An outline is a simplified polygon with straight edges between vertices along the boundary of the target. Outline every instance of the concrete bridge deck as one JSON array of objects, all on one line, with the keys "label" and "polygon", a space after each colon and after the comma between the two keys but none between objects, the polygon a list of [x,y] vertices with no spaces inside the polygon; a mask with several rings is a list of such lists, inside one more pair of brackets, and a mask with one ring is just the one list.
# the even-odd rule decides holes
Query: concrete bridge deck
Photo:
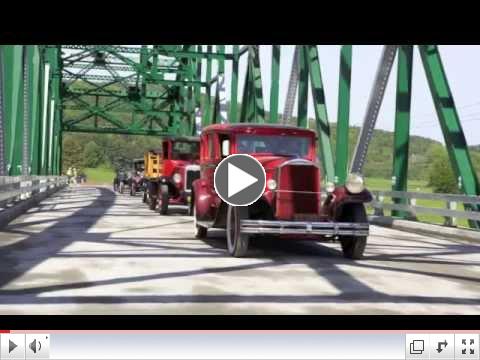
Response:
[{"label": "concrete bridge deck", "polygon": [[192,219],[179,209],[173,209],[170,216],[162,216],[147,209],[139,196],[115,195],[109,188],[77,186],[61,191],[14,221],[0,233],[0,314],[151,314],[176,313],[343,314],[467,314],[480,313],[480,246],[467,242],[439,239],[372,226],[365,259],[356,262],[343,259],[338,244],[323,244],[293,241],[256,241],[250,258],[231,258],[225,252],[225,240],[222,232],[213,233],[207,242],[193,238]]}]

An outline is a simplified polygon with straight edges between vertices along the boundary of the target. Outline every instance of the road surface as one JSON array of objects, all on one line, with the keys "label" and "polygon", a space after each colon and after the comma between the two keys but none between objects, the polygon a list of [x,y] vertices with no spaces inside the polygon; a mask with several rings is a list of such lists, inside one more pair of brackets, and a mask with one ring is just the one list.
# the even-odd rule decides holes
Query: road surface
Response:
[{"label": "road surface", "polygon": [[146,209],[139,196],[116,195],[106,187],[75,186],[60,192],[14,221],[0,233],[0,313],[9,314],[224,314],[480,314],[480,246],[465,242],[444,240],[372,226],[365,259],[354,261],[343,259],[337,243],[322,244],[294,241],[255,241],[251,257],[238,259],[226,255],[224,234],[220,231],[211,233],[207,241],[193,238],[192,219],[180,208],[173,209],[167,217]]}]

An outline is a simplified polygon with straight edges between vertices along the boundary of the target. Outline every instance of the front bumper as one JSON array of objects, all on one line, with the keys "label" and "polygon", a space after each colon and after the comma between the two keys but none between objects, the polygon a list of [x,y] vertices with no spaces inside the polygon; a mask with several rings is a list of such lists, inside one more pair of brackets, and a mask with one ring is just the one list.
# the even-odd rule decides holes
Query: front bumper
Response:
[{"label": "front bumper", "polygon": [[241,220],[240,225],[240,232],[247,234],[275,234],[296,235],[300,234],[311,235],[315,235],[336,236],[340,235],[361,236],[369,236],[369,223],[363,223],[331,222],[317,222],[295,221],[281,221],[259,220]]}]

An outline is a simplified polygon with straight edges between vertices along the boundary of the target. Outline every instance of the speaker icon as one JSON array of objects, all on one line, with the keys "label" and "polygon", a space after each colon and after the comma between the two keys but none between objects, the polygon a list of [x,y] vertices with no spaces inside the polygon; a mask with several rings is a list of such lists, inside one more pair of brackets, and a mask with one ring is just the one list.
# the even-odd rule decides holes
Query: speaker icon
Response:
[{"label": "speaker icon", "polygon": [[32,353],[36,354],[38,350],[39,352],[41,349],[41,342],[34,339],[29,345],[29,348],[34,352]]}]

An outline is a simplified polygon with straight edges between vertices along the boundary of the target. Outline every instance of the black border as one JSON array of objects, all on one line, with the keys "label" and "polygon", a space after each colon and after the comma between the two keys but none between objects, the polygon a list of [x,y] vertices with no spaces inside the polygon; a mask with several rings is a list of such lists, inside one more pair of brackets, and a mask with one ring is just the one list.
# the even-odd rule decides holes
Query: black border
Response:
[{"label": "black border", "polygon": [[[388,6],[388,15],[373,13],[368,16],[346,3],[340,3],[345,9],[337,10],[315,8],[311,6],[303,7],[298,3],[293,6],[276,4],[277,11],[283,7],[287,14],[282,15],[274,11],[260,12],[244,3],[241,7],[249,11],[239,12],[240,5],[228,10],[233,4],[223,4],[224,13],[210,11],[215,7],[202,4],[209,11],[193,9],[187,14],[182,12],[182,22],[179,27],[179,17],[162,16],[158,9],[153,8],[144,12],[135,20],[136,12],[130,14],[122,5],[118,6],[121,11],[98,12],[98,8],[87,10],[92,16],[90,22],[86,13],[78,12],[79,18],[71,17],[73,9],[63,11],[54,18],[42,17],[41,13],[33,12],[37,20],[27,19],[28,24],[20,22],[17,16],[10,18],[11,24],[5,21],[1,24],[0,34],[1,44],[57,44],[116,43],[121,44],[176,43],[291,44],[303,43],[330,44],[370,44],[413,43],[467,44],[480,43],[480,39],[475,10],[458,18],[458,23],[453,22],[459,12],[448,6],[449,15],[444,15],[436,12],[437,8],[421,13],[417,7],[406,6],[403,15],[399,7]],[[0,315],[0,328],[4,330],[26,329],[79,330],[136,330],[217,330],[221,329],[242,330],[276,330],[291,329],[314,330],[469,330],[480,329],[480,316],[444,315],[365,315],[245,316],[230,315],[226,316],[146,316],[40,315]],[[347,7],[355,17],[345,15]],[[368,3],[361,2],[360,6],[367,10]],[[164,14],[174,10],[163,9]],[[232,12],[239,13],[232,17]]]},{"label": "black border", "polygon": [[267,315],[215,315],[211,316],[193,315],[150,316],[106,315],[56,315],[52,316],[44,315],[17,315],[13,316],[0,316],[0,329],[5,330],[102,330],[443,330],[451,332],[455,330],[480,330],[480,316],[446,315],[424,315],[420,316],[408,315],[344,315],[287,315],[283,316]]}]

